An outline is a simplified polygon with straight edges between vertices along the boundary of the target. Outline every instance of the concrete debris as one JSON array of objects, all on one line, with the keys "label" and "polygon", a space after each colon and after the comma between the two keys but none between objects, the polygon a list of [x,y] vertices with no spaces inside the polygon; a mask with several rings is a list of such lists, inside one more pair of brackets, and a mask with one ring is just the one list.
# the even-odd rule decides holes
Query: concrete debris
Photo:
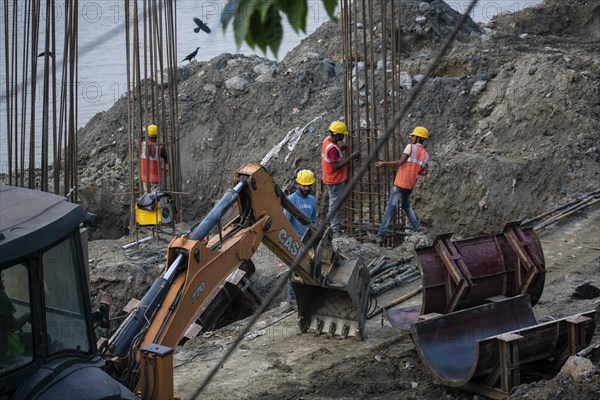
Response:
[{"label": "concrete debris", "polygon": [[582,382],[587,379],[591,377],[594,373],[600,373],[599,369],[592,362],[592,361],[586,358],[577,356],[570,356],[565,363],[560,372],[562,374],[566,374],[572,377],[575,382]]}]

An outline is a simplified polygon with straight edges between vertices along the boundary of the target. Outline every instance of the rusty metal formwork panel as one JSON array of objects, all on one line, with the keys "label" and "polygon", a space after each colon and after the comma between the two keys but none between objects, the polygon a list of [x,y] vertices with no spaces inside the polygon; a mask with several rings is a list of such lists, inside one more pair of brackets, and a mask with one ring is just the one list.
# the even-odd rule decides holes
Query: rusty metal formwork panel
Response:
[{"label": "rusty metal formwork panel", "polygon": [[[357,170],[364,162],[377,140],[393,121],[400,108],[400,38],[401,0],[378,1],[374,0],[341,0],[341,12],[344,77],[345,84],[344,89],[345,118],[350,131],[349,142],[350,151],[361,150],[361,157],[351,162],[350,170]],[[395,169],[389,168],[377,170],[373,167],[361,179],[346,202],[346,231],[359,241],[367,241],[367,234],[376,231],[384,213],[395,173]],[[402,139],[399,127],[395,127],[396,131],[379,156],[380,160],[398,160],[409,136]],[[394,246],[402,243],[403,213],[398,209],[390,224],[385,244]]]},{"label": "rusty metal formwork panel", "polygon": [[546,371],[549,377],[555,375],[569,356],[586,347],[592,339],[596,326],[595,311],[590,311],[557,320],[538,324],[533,314],[531,302],[527,295],[522,295],[443,315],[436,315],[413,324],[411,328],[411,336],[422,361],[433,376],[442,383],[449,386],[460,387],[494,398],[504,398],[508,396],[512,388],[528,380],[525,375],[527,370],[537,365],[536,371]]},{"label": "rusty metal formwork panel", "polygon": [[[434,245],[416,250],[422,273],[423,293],[422,314],[435,313],[446,313],[483,304],[490,298],[497,296],[511,297],[520,294],[529,294],[533,305],[537,303],[543,291],[545,272],[542,248],[533,229],[521,229],[509,223],[503,233],[455,241],[450,240],[450,235],[442,235],[435,238]],[[526,263],[523,259],[524,254],[533,254],[535,265],[531,265],[529,256]],[[516,229],[519,233],[518,244],[514,239]],[[527,252],[522,251],[525,246]]]},{"label": "rusty metal formwork panel", "polygon": [[450,234],[437,236],[432,246],[423,247],[416,250],[422,277],[423,298],[421,306],[415,306],[393,310],[388,310],[383,314],[394,326],[403,331],[407,330],[420,316],[434,313],[444,314],[488,303],[498,296],[507,297],[528,294],[533,307],[542,295],[545,278],[545,269],[543,251],[537,235],[532,228],[522,229],[519,221],[507,223],[502,233],[453,241]]}]

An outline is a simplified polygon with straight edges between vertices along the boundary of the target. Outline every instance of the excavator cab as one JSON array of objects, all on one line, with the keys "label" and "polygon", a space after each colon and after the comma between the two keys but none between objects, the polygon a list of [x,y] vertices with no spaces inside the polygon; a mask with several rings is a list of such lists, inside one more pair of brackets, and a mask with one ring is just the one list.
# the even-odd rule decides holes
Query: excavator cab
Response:
[{"label": "excavator cab", "polygon": [[82,226],[87,214],[77,205],[67,202],[64,197],[34,190],[0,185],[0,268],[2,280],[0,288],[0,398],[23,399],[75,399],[136,398],[129,390],[112,379],[104,370],[105,361],[99,356],[96,348],[87,274],[85,232]]}]

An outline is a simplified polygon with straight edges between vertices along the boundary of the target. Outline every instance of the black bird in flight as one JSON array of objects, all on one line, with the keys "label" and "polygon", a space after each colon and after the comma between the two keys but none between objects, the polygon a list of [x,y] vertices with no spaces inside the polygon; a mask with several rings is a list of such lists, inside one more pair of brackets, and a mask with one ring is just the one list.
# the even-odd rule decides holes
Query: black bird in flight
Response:
[{"label": "black bird in flight", "polygon": [[[41,52],[40,55],[39,53],[37,57],[40,57],[45,56],[46,52],[45,50],[44,52]],[[48,53],[49,57],[53,57],[53,54],[50,50]]]},{"label": "black bird in flight", "polygon": [[211,29],[200,19],[196,17],[193,18],[193,19],[197,26],[198,27],[194,28],[194,32],[198,33],[201,29],[202,30],[208,34],[212,33],[211,32]]},{"label": "black bird in flight", "polygon": [[181,62],[188,61],[190,61],[195,58],[198,52],[198,49],[201,47],[197,47],[196,50],[186,56]]}]

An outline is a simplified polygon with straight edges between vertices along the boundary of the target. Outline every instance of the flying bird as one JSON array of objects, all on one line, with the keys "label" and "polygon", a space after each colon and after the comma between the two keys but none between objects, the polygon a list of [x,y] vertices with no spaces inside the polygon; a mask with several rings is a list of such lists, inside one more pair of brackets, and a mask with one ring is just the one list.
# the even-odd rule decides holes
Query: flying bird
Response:
[{"label": "flying bird", "polygon": [[196,17],[193,18],[193,19],[197,26],[198,27],[194,28],[194,32],[198,33],[201,29],[202,30],[208,34],[212,33],[211,32],[211,29],[200,19]]},{"label": "flying bird", "polygon": [[188,61],[190,61],[195,58],[198,52],[198,49],[201,47],[197,47],[196,50],[186,56],[181,62]]},{"label": "flying bird", "polygon": [[[40,57],[45,56],[46,52],[45,50],[44,52],[41,52],[40,55],[39,53],[37,57]],[[48,51],[50,52],[47,52],[49,57],[53,57],[53,55],[52,51]]]}]

